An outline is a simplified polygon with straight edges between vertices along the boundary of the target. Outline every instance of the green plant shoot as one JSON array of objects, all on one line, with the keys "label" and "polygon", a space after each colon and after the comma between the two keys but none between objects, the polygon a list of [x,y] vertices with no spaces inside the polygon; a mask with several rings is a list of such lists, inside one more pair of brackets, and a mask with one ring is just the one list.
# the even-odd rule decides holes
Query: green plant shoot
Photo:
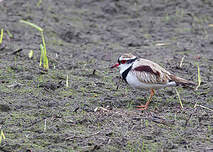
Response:
[{"label": "green plant shoot", "polygon": [[28,52],[28,57],[31,59],[32,58],[34,53],[33,50],[30,50],[29,54]]},{"label": "green plant shoot", "polygon": [[2,141],[2,139],[6,139],[4,134],[3,131],[4,130],[1,130],[0,141],[0,145]]},{"label": "green plant shoot", "polygon": [[37,5],[38,8],[42,2],[42,0],[38,0]]},{"label": "green plant shoot", "polygon": [[1,31],[0,42],[1,45],[3,38],[4,29],[2,27]]},{"label": "green plant shoot", "polygon": [[182,109],[183,107],[183,105],[181,100],[180,95],[177,89],[175,87],[176,93],[177,94],[181,107]]},{"label": "green plant shoot", "polygon": [[43,45],[43,52],[44,50],[43,59],[43,65],[44,69],[48,70],[49,68],[47,54],[46,56],[47,52],[46,49],[46,45],[43,32],[42,30],[41,34]]},{"label": "green plant shoot", "polygon": [[49,68],[47,54],[46,56],[47,52],[46,49],[46,45],[44,36],[44,32],[43,32],[44,30],[40,27],[30,22],[24,20],[20,20],[20,22],[31,26],[39,31],[40,31],[42,40],[42,48],[40,44],[41,53],[40,60],[40,65],[41,67],[43,62],[43,65],[44,69],[48,70]]},{"label": "green plant shoot", "polygon": [[40,56],[40,63],[39,65],[41,68],[43,59],[44,53],[44,49],[42,44],[40,44],[41,55]]},{"label": "green plant shoot", "polygon": [[66,81],[66,87],[69,87],[69,76],[67,74]]},{"label": "green plant shoot", "polygon": [[7,33],[10,38],[14,38],[13,37],[12,33],[8,30],[7,29]]},{"label": "green plant shoot", "polygon": [[32,27],[37,29],[38,31],[43,32],[43,29],[40,27],[30,22],[24,20],[20,20],[20,23],[23,23],[31,26]]}]

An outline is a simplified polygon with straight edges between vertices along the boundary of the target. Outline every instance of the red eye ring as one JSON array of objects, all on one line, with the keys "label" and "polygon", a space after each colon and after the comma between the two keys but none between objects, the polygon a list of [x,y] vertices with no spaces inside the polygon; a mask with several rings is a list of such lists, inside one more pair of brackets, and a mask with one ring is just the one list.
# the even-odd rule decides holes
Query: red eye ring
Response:
[{"label": "red eye ring", "polygon": [[126,60],[121,60],[121,63],[124,64],[126,63]]}]

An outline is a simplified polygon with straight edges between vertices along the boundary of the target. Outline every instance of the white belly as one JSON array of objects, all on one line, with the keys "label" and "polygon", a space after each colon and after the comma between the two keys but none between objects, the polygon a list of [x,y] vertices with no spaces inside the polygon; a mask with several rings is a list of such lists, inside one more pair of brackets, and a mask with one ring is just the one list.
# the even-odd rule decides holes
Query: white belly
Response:
[{"label": "white belly", "polygon": [[134,74],[130,73],[129,72],[126,78],[127,81],[130,86],[134,88],[150,89],[157,89],[170,86],[176,86],[176,83],[174,82],[170,82],[166,84],[160,84],[148,83],[144,83],[138,80],[136,76]]}]

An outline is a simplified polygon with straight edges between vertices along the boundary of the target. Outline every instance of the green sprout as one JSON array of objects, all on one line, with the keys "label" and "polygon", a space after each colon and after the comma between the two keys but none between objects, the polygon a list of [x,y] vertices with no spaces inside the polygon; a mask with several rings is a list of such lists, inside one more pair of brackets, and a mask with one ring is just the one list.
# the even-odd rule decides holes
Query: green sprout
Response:
[{"label": "green sprout", "polygon": [[3,131],[4,130],[1,130],[0,141],[0,145],[2,141],[2,137],[4,139],[6,139],[4,134]]},{"label": "green sprout", "polygon": [[2,27],[1,31],[0,40],[0,45],[2,43],[4,30]]},{"label": "green sprout", "polygon": [[41,54],[40,59],[40,68],[42,66],[42,62],[43,60],[43,65],[44,69],[48,69],[48,59],[46,55],[46,51],[44,50],[46,50],[44,46],[41,44],[40,45]]},{"label": "green sprout", "polygon": [[42,2],[42,0],[38,0],[37,5],[38,8]]},{"label": "green sprout", "polygon": [[66,81],[66,87],[69,87],[69,76],[67,74]]},{"label": "green sprout", "polygon": [[20,22],[31,26],[32,27],[38,30],[39,32],[40,30],[42,40],[42,44],[40,44],[41,53],[40,60],[40,65],[41,67],[43,62],[43,66],[45,70],[48,70],[49,68],[47,54],[46,56],[47,52],[46,49],[46,45],[44,37],[44,32],[43,32],[44,30],[40,27],[30,22],[24,20],[20,20]]},{"label": "green sprout", "polygon": [[28,52],[28,57],[31,59],[33,56],[33,52],[34,54],[33,50],[30,50],[29,54]]},{"label": "green sprout", "polygon": [[8,30],[6,30],[9,37],[12,38],[13,38],[13,37],[12,33]]}]

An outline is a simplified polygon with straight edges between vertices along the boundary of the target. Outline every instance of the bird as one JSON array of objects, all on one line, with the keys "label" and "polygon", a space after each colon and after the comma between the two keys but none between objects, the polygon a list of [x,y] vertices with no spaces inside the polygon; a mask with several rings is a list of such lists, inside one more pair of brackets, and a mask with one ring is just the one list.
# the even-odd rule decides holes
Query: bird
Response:
[{"label": "bird", "polygon": [[150,95],[145,105],[143,105],[137,106],[138,110],[146,110],[153,97],[155,93],[155,90],[158,89],[168,87],[173,87],[181,85],[184,86],[195,86],[196,84],[192,81],[187,80],[177,76],[171,73],[156,63],[150,60],[139,58],[136,56],[130,53],[126,53],[118,57],[118,63],[110,67],[114,68],[118,67],[120,71],[120,74],[123,80],[133,88],[140,89],[150,90]]}]

